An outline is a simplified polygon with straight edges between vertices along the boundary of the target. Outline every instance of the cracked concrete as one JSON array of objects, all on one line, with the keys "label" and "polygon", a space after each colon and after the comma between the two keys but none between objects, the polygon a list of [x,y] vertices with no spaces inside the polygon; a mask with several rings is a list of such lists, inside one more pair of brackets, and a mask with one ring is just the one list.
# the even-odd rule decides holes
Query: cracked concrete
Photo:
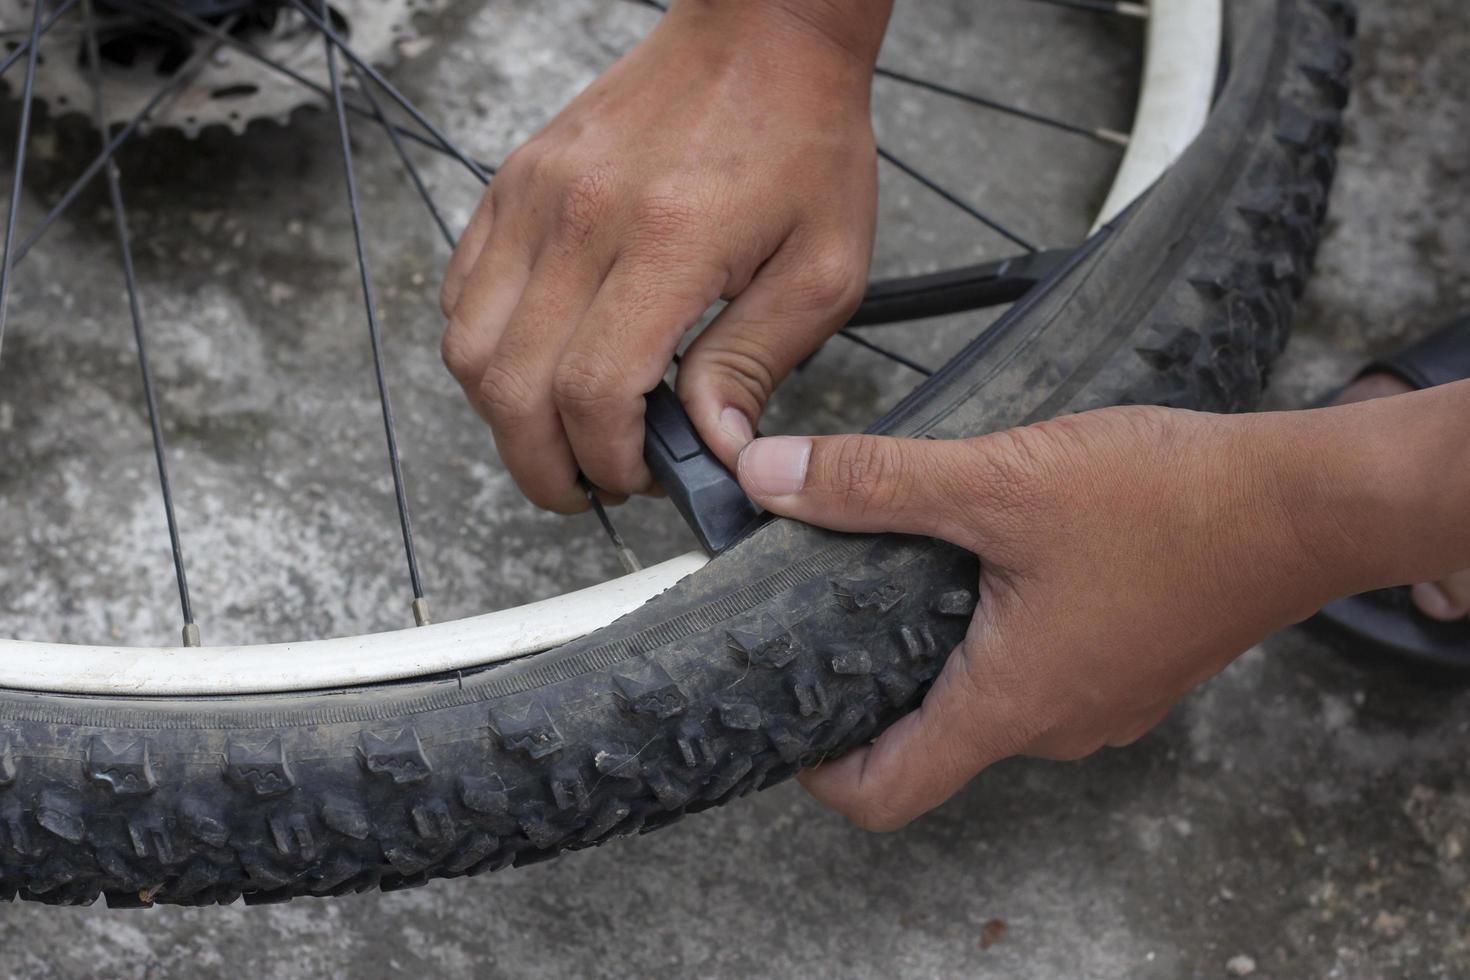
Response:
[{"label": "cracked concrete", "polygon": [[[112,910],[0,906],[0,975],[19,978],[412,976],[1191,977],[1422,977],[1470,975],[1470,769],[1465,760],[1470,694],[1300,630],[1274,637],[1196,694],[1136,746],[1071,765],[1009,761],[903,833],[878,838],[850,828],[789,785],[641,838],[538,866],[405,892],[263,908]],[[408,614],[330,128],[308,111],[288,129],[258,125],[244,141],[211,132],[197,143],[158,133],[123,157],[188,553],[207,639],[218,642],[357,632],[403,625]],[[92,192],[20,269],[0,393],[0,633],[45,639],[169,642],[176,618],[130,344],[102,196]],[[1329,389],[1370,355],[1389,350],[1470,304],[1470,77],[1470,18],[1459,0],[1365,8],[1359,75],[1325,249],[1269,403],[1291,408]],[[532,599],[617,572],[591,520],[565,522],[520,505],[478,425],[437,363],[436,279],[446,253],[392,169],[387,147],[362,133],[362,176],[408,466],[433,599],[443,619]],[[497,0],[449,14],[438,46],[393,76],[488,159],[503,154],[648,25],[646,11],[604,3]],[[1062,112],[1080,92],[1093,119],[1115,125],[1128,106],[1128,32],[1046,7],[1028,24],[982,20],[961,0],[901,11],[887,58]],[[883,137],[1039,236],[1076,235],[1106,157],[1004,120],[945,115],[914,93],[886,91],[877,100]],[[778,404],[773,429],[853,427],[898,397],[913,379],[843,347],[820,355]],[[886,174],[880,273],[997,253],[999,246]],[[21,228],[33,226],[93,147],[83,125],[47,119],[40,125]],[[650,558],[687,546],[658,503],[636,503],[619,516]],[[476,191],[449,162],[426,166],[456,222],[466,218]],[[957,318],[904,348],[937,362],[977,321]],[[1057,51],[1027,77],[998,70],[1005,50],[1026,43]]]}]

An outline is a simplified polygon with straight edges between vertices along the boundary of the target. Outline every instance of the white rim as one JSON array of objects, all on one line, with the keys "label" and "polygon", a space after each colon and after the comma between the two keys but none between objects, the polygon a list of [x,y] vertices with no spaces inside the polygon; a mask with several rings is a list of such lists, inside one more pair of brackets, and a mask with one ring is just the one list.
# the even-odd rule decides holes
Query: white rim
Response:
[{"label": "white rim", "polygon": [[521,606],[458,621],[361,636],[261,645],[198,647],[148,647],[92,646],[0,640],[0,686],[14,689],[110,695],[233,695],[335,688],[457,670],[549,649],[587,634],[632,611],[709,561],[703,553],[694,552],[589,588]]},{"label": "white rim", "polygon": [[1155,182],[1181,155],[1203,128],[1209,113],[1218,71],[1223,34],[1222,0],[1194,0],[1188,3],[1164,0],[1150,5],[1142,81],[1129,144],[1110,191],[1093,227],[1093,232],[1120,213]]},{"label": "white rim", "polygon": [[[174,696],[259,694],[339,688],[453,671],[541,652],[594,632],[634,610],[703,566],[709,558],[693,552],[652,567],[576,592],[464,620],[378,634],[277,644],[211,647],[89,646],[0,639],[0,688],[73,694]],[[1222,0],[1163,0],[1150,6],[1141,90],[1128,147],[1098,220],[1098,226],[1115,216],[1163,174],[1201,130],[1208,115],[1218,65],[1222,28]]]}]

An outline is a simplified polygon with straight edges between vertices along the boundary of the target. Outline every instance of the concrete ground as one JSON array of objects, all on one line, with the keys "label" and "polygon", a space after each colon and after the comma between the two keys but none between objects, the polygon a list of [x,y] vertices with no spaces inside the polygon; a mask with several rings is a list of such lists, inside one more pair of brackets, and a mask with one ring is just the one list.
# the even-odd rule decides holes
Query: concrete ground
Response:
[{"label": "concrete ground", "polygon": [[[1470,695],[1451,684],[1368,661],[1343,645],[1295,630],[1271,639],[1193,696],[1138,745],[1075,764],[1006,762],[902,834],[879,837],[856,831],[788,785],[644,837],[544,865],[399,893],[266,907],[128,912],[0,906],[0,975],[19,978],[164,977],[1117,977],[1421,977],[1470,975]],[[195,144],[163,132],[123,156],[190,567],[207,641],[247,641],[396,628],[407,615],[332,141],[322,117],[303,113],[290,129],[255,127],[244,142],[214,132]],[[0,634],[72,641],[168,642],[177,629],[132,355],[112,263],[105,199],[93,193],[20,270],[0,380]],[[1470,21],[1460,0],[1422,0],[1365,9],[1359,77],[1327,241],[1270,401],[1293,407],[1329,388],[1357,365],[1470,304],[1470,77]],[[594,524],[543,517],[518,504],[478,425],[436,363],[433,294],[445,251],[394,175],[386,148],[364,134],[361,163],[392,370],[430,592],[443,619],[522,601],[616,573]],[[443,42],[394,75],[487,158],[501,155],[647,25],[642,11],[597,2],[494,2],[447,17]],[[988,3],[1041,18],[1024,26],[978,24],[972,4],[954,0],[902,12],[887,59],[1064,112],[1079,92],[1098,122],[1126,122],[1129,34],[1062,11]],[[990,119],[984,131],[908,92],[879,94],[883,138],[1040,237],[1072,238],[1099,189],[1092,150]],[[778,408],[772,428],[852,426],[893,400],[913,379],[843,348],[820,355]],[[887,174],[879,268],[890,273],[999,247]],[[40,124],[21,228],[33,226],[93,145],[78,122],[46,119]],[[635,504],[622,519],[649,558],[686,546],[656,504]],[[475,197],[449,163],[427,168],[461,221]],[[1056,51],[1029,79],[995,69],[1017,43]],[[936,359],[974,320],[947,325],[905,351]]]}]

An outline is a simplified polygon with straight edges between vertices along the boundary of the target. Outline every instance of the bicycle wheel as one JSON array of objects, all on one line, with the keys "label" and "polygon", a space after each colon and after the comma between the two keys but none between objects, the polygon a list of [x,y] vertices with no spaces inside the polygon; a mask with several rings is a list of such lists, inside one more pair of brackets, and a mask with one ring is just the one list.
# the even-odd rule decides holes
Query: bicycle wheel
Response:
[{"label": "bicycle wheel", "polygon": [[[495,615],[369,637],[241,647],[125,648],[0,641],[0,893],[45,901],[115,903],[265,901],[402,885],[521,864],[652,828],[788,777],[801,765],[865,741],[915,703],[961,635],[975,600],[976,559],[933,541],[838,535],[776,520],[713,561],[688,555],[584,592]],[[957,437],[1113,402],[1157,402],[1220,410],[1248,408],[1286,337],[1292,302],[1303,286],[1325,208],[1346,85],[1352,7],[1334,0],[1241,0],[1224,6],[1178,5],[1216,13],[1214,32],[1176,34],[1163,6],[1154,12],[1133,140],[1100,229],[1063,253],[1048,254],[891,150],[884,158],[927,192],[969,211],[1025,254],[875,284],[855,327],[1018,300],[992,323],[967,323],[964,344],[872,428],[906,436]],[[1196,120],[1168,104],[1150,78],[1181,58],[1206,65]],[[397,92],[364,85],[351,105],[327,85],[347,153],[346,114],[385,122]],[[39,80],[34,40],[70,3],[32,11],[6,59]],[[238,39],[238,13],[184,13],[204,40]],[[391,133],[455,154],[437,129],[410,115]],[[18,143],[24,149],[32,87],[22,85]],[[30,247],[7,231],[5,271]],[[150,395],[160,470],[165,448]],[[1169,121],[1154,145],[1151,111]],[[115,182],[112,220],[126,214]],[[466,169],[486,168],[459,152]]]}]

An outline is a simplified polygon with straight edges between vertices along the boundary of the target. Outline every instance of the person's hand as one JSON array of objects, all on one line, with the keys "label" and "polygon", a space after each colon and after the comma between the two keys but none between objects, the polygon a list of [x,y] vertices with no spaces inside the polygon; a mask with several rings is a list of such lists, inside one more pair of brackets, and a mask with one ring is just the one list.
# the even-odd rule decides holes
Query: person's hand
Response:
[{"label": "person's hand", "polygon": [[1182,696],[1271,632],[1304,618],[1330,598],[1369,586],[1363,569],[1332,560],[1341,528],[1330,513],[1303,513],[1325,465],[1310,473],[1302,446],[1326,443],[1291,420],[1325,413],[1230,417],[1139,407],[1090,412],[964,441],[902,440],[870,436],[770,437],[751,442],[739,457],[738,476],[752,498],[771,511],[838,530],[911,533],[943,538],[981,556],[980,601],[966,639],[950,658],[920,707],[885,731],[874,743],[802,774],[808,791],[866,829],[894,830],[947,799],[984,767],[1014,754],[1068,760],[1133,741],[1154,726]]},{"label": "person's hand", "polygon": [[[677,2],[648,39],[605,73],[508,159],[489,187],[451,261],[440,297],[448,322],[442,345],[444,361],[493,430],[499,453],[523,492],[540,507],[575,513],[588,505],[577,483],[578,471],[614,498],[651,489],[652,477],[642,459],[644,395],[661,379],[683,334],[721,297],[732,301],[685,354],[677,390],[701,435],[728,465],[749,439],[773,386],[844,323],[861,299],[871,253],[876,195],[876,157],[868,104],[871,75],[890,0],[816,4],[786,0]],[[846,9],[840,31],[828,22]],[[855,23],[857,6],[871,24]]]}]

